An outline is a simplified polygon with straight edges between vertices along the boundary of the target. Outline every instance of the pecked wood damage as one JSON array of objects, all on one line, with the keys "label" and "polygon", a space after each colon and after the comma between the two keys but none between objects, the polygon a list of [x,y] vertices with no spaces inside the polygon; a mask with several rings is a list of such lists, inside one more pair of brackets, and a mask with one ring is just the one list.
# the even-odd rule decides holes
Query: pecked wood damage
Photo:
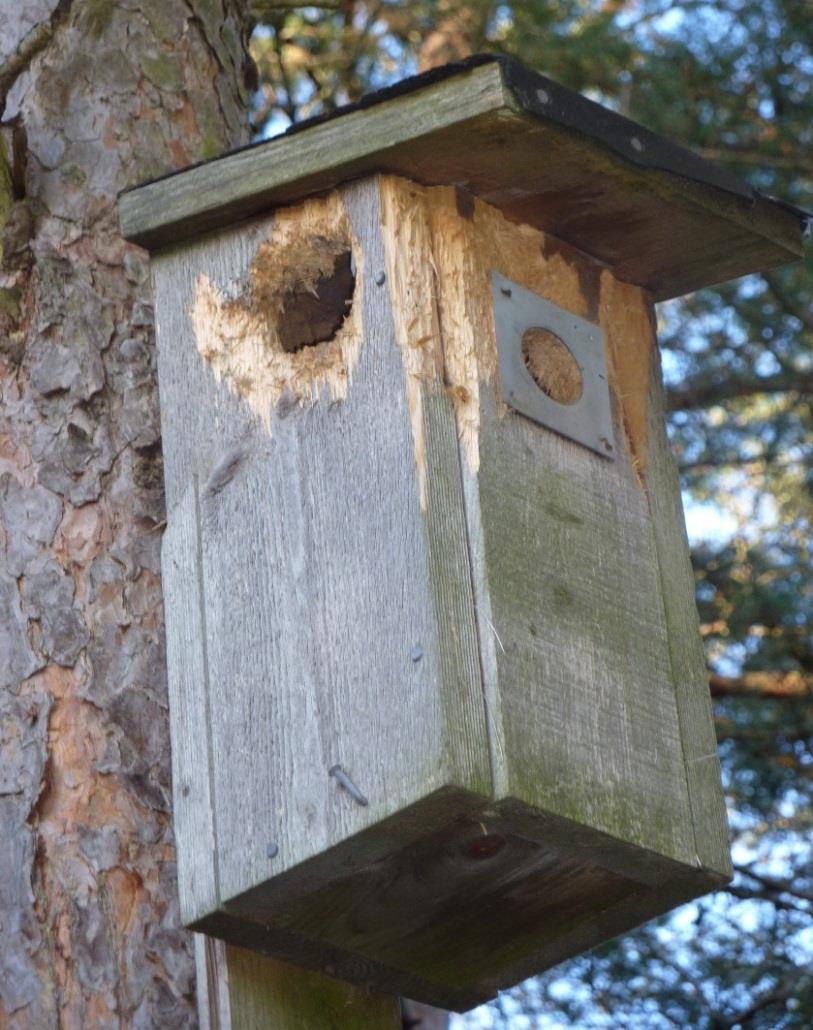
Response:
[{"label": "pecked wood damage", "polygon": [[316,403],[323,388],[332,402],[344,400],[359,354],[362,336],[360,292],[363,287],[363,259],[340,196],[334,194],[277,212],[269,238],[260,244],[240,290],[231,298],[204,274],[199,275],[190,314],[198,349],[219,382],[225,380],[261,419],[270,433],[272,412],[283,396],[298,404]]},{"label": "pecked wood damage", "polygon": [[[453,409],[462,451],[468,469],[476,474],[480,463],[481,390],[485,384],[494,388],[499,414],[508,410],[500,398],[496,338],[489,276],[493,269],[578,315],[601,324],[605,334],[610,383],[618,427],[638,482],[643,486],[646,461],[647,398],[655,343],[650,300],[642,288],[620,281],[598,263],[532,227],[510,222],[499,210],[453,187],[424,187],[396,176],[379,176],[378,180],[387,285],[403,367],[421,511],[428,507],[424,391],[443,391]],[[323,390],[331,402],[345,400],[364,338],[360,298],[366,271],[339,191],[276,212],[270,234],[259,245],[246,276],[232,294],[200,273],[190,314],[199,352],[217,377],[248,403],[270,433],[272,412],[283,398],[300,405],[315,404]]]},{"label": "pecked wood damage", "polygon": [[425,187],[399,177],[383,176],[380,183],[390,297],[407,380],[407,394],[423,508],[426,504],[423,390],[443,390],[453,406],[461,448],[468,469],[475,474],[480,467],[481,394],[485,385],[493,388],[498,412],[503,417],[507,410],[500,397],[496,337],[489,274],[495,270],[579,316],[600,323],[605,334],[610,383],[618,428],[625,441],[628,456],[641,485],[646,465],[646,416],[654,340],[650,298],[642,288],[621,282],[597,262],[536,229],[509,221],[501,211],[451,186]]}]

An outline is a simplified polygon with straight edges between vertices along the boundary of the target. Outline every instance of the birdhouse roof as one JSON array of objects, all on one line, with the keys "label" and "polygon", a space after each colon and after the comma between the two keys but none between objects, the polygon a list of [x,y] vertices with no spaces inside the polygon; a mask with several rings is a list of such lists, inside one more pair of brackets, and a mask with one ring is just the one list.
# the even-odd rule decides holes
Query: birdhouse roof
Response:
[{"label": "birdhouse roof", "polygon": [[507,217],[547,231],[608,265],[618,278],[643,286],[659,301],[799,258],[808,216],[801,210],[760,193],[724,169],[507,57],[481,55],[408,79],[327,116],[298,124],[281,136],[230,153],[127,191],[120,199],[121,230],[126,237],[153,250],[376,171],[396,173],[426,184],[453,184],[504,211]]}]

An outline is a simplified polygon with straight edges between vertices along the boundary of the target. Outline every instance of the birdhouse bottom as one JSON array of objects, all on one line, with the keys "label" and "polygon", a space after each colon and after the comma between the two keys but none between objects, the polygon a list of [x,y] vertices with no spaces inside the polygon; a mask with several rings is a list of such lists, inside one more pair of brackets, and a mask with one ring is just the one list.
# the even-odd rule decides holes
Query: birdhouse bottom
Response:
[{"label": "birdhouse bottom", "polygon": [[[168,520],[163,552],[178,871],[182,918],[195,929],[361,984],[454,1009],[467,1009],[514,983],[725,882],[730,872],[719,772],[677,479],[667,448],[651,300],[642,288],[617,280],[605,265],[521,221],[521,210],[501,210],[457,189],[377,175],[154,255]],[[479,156],[499,164],[502,152],[490,131]]]},{"label": "birdhouse bottom", "polygon": [[[547,817],[514,802],[485,810],[481,799],[467,798],[453,791],[445,791],[296,869],[224,905],[221,911],[195,923],[191,928],[361,985],[411,997],[451,1010],[463,1011],[492,998],[497,992],[716,886],[719,880],[651,856],[643,861],[637,851],[594,836],[579,825]],[[439,828],[413,838],[418,827],[437,823]]]}]

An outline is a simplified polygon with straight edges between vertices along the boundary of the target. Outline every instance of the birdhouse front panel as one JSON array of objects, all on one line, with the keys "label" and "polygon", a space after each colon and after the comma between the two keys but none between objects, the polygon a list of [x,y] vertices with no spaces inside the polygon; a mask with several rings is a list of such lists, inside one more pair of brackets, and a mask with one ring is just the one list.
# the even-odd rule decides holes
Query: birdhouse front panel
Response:
[{"label": "birdhouse front panel", "polygon": [[[423,518],[401,354],[393,341],[386,286],[376,285],[376,270],[385,266],[381,239],[372,229],[374,186],[370,184],[315,200],[156,258],[155,276],[168,512],[164,564],[171,687],[184,695],[172,718],[197,704],[201,722],[192,745],[176,748],[175,776],[183,917],[191,923],[217,912],[223,904],[394,815],[410,824],[410,806],[423,803],[417,823],[428,828],[473,804],[463,793],[488,794],[490,774],[477,660],[476,633],[453,417],[432,447],[432,517]],[[189,819],[190,840],[184,841],[185,813],[195,808],[212,812],[210,836],[200,839],[198,821]],[[389,848],[405,830],[396,822],[380,845]],[[203,672],[190,675],[190,651],[196,646]],[[185,741],[193,727],[178,721],[173,732]]]},{"label": "birdhouse front panel", "polygon": [[809,216],[762,195],[718,168],[508,59],[481,56],[407,81],[337,115],[131,191],[120,199],[123,234],[152,249],[168,520],[163,551],[175,828],[182,918],[197,930],[377,989],[460,1010],[726,881],[730,875],[725,813],[678,481],[667,443],[652,302],[795,259]]}]

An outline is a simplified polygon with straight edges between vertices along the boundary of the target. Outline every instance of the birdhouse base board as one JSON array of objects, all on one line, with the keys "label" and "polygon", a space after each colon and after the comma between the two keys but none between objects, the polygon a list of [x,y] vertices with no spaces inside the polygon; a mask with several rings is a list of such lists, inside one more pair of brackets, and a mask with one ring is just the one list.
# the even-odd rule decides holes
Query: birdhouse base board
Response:
[{"label": "birdhouse base board", "polygon": [[[464,1011],[491,998],[499,991],[633,927],[718,885],[709,872],[691,868],[507,798],[498,805],[450,787],[225,904],[222,910],[197,922],[193,928],[281,959],[378,990],[404,995],[447,1009]],[[413,838],[414,828],[434,822],[442,809],[452,813],[444,824]]]}]

